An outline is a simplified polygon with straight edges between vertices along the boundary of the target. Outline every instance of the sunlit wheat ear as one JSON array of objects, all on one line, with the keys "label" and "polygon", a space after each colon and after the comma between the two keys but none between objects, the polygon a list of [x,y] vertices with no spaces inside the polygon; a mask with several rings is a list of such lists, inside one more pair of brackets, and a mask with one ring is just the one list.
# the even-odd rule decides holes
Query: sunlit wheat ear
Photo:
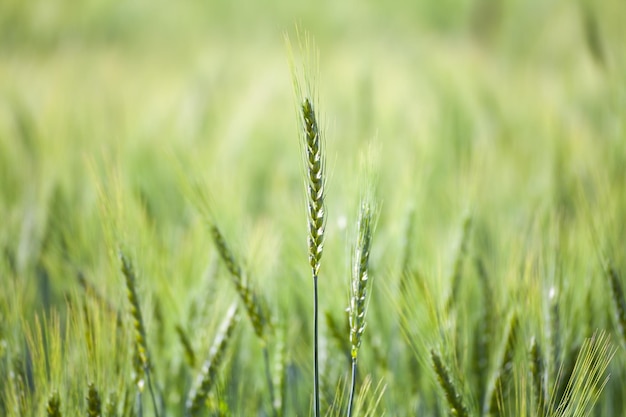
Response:
[{"label": "sunlit wheat ear", "polygon": [[323,249],[325,229],[325,208],[324,204],[325,190],[325,158],[323,142],[318,125],[314,108],[311,99],[306,97],[301,104],[301,112],[304,142],[304,151],[306,175],[307,208],[308,220],[308,237],[309,261],[314,278],[318,276]]},{"label": "sunlit wheat ear", "polygon": [[188,415],[195,416],[199,414],[205,402],[212,387],[215,383],[218,375],[219,368],[224,360],[225,353],[228,345],[232,338],[235,327],[239,320],[237,312],[237,303],[235,302],[230,307],[225,319],[224,319],[211,347],[207,360],[203,364],[201,371],[192,389],[189,393],[186,403],[186,408]]},{"label": "sunlit wheat ear", "polygon": [[626,301],[624,297],[624,293],[620,278],[616,269],[610,264],[605,265],[605,273],[609,282],[613,304],[616,325],[620,335],[622,344],[626,347]]},{"label": "sunlit wheat ear", "polygon": [[89,383],[88,387],[88,391],[86,401],[87,399],[87,417],[101,417],[101,403],[100,396],[97,389],[93,383]]},{"label": "sunlit wheat ear", "polygon": [[252,289],[246,279],[242,268],[233,255],[222,234],[216,225],[212,225],[210,231],[219,254],[231,275],[231,279],[249,317],[256,335],[262,340],[266,341],[266,329],[269,324],[265,311],[265,307],[260,298]]},{"label": "sunlit wheat ear", "polygon": [[447,402],[450,409],[450,414],[454,416],[463,417],[469,417],[469,413],[462,396],[461,391],[455,384],[448,370],[443,363],[438,353],[431,349],[431,357],[433,368],[437,377],[437,380],[444,393]]},{"label": "sunlit wheat ear", "polygon": [[535,408],[539,416],[544,416],[546,412],[546,400],[547,396],[545,366],[543,354],[539,343],[534,336],[531,340],[530,349],[530,368],[532,379],[532,383],[535,402]]},{"label": "sunlit wheat ear", "polygon": [[61,401],[58,392],[53,392],[55,393],[51,394],[48,400],[46,411],[47,411],[47,417],[62,417],[61,408]]}]

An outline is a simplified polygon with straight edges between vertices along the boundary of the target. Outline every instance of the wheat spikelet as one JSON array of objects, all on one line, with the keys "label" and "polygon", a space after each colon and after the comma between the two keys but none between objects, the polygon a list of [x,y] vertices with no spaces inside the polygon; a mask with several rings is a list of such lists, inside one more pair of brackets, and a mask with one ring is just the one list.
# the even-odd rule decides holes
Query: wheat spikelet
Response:
[{"label": "wheat spikelet", "polygon": [[150,367],[150,363],[147,344],[146,341],[146,333],[143,319],[136,287],[136,277],[133,266],[128,258],[120,251],[119,255],[122,267],[122,272],[125,278],[127,290],[127,297],[130,304],[131,313],[133,320],[133,325],[135,337],[136,352],[143,368],[148,370]]},{"label": "wheat spikelet", "polygon": [[201,372],[197,378],[194,388],[189,393],[186,403],[186,407],[187,413],[191,416],[197,415],[206,400],[211,389],[217,377],[218,370],[224,359],[224,355],[229,342],[232,338],[235,327],[239,320],[237,312],[237,303],[235,302],[230,307],[210,350],[208,357],[202,367]]},{"label": "wheat spikelet", "polygon": [[305,98],[301,105],[301,119],[303,130],[306,170],[306,185],[307,199],[309,260],[313,276],[317,278],[319,271],[324,242],[325,222],[325,208],[324,204],[325,190],[325,158],[323,141],[318,126],[315,111],[310,98]]},{"label": "wheat spikelet", "polygon": [[354,396],[356,387],[357,360],[358,354],[366,324],[365,320],[367,309],[367,290],[369,278],[369,261],[374,224],[373,215],[373,210],[371,206],[369,193],[367,193],[361,204],[358,218],[357,231],[357,240],[354,251],[353,260],[350,303],[348,309],[350,330],[349,335],[351,350],[352,374],[350,395],[347,415],[351,417]]},{"label": "wheat spikelet", "polygon": [[259,296],[251,289],[244,276],[242,268],[233,255],[223,236],[217,226],[211,225],[211,234],[220,255],[231,275],[232,280],[236,290],[240,297],[256,334],[261,340],[265,341],[266,337],[266,327],[268,323],[266,316],[264,307]]},{"label": "wheat spikelet", "polygon": [[469,417],[469,413],[459,389],[455,385],[454,381],[452,379],[448,370],[444,365],[439,355],[434,350],[430,350],[431,358],[434,370],[436,374],[439,384],[443,391],[450,408],[450,412],[453,416],[464,417]]},{"label": "wheat spikelet", "polygon": [[99,394],[94,384],[95,383],[88,383],[88,391],[86,401],[87,399],[87,417],[101,417],[101,402]]},{"label": "wheat spikelet", "polygon": [[50,396],[48,400],[46,411],[47,409],[47,417],[62,417],[60,396],[59,396],[58,392],[54,392]]},{"label": "wheat spikelet", "polygon": [[366,325],[365,319],[367,306],[367,289],[369,278],[369,259],[371,246],[373,223],[373,216],[372,209],[369,202],[365,201],[361,204],[358,222],[358,233],[357,242],[355,249],[353,263],[351,289],[351,298],[349,308],[350,341],[351,345],[351,355],[354,359],[358,356],[358,352]]}]

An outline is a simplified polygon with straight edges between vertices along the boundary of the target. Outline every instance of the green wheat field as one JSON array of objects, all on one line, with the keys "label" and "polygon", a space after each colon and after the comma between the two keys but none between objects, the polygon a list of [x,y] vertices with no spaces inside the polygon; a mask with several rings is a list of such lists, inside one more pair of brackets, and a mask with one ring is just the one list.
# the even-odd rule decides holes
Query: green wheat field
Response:
[{"label": "green wheat field", "polygon": [[395,416],[486,416],[597,417],[626,415],[626,6],[622,0],[456,0],[320,1],[4,0],[0,2],[0,417]]}]

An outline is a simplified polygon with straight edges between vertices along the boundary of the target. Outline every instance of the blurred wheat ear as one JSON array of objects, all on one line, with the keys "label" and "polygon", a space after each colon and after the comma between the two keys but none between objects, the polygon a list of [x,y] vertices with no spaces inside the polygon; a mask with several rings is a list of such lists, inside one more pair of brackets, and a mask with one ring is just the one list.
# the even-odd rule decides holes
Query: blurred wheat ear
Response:
[{"label": "blurred wheat ear", "polygon": [[461,417],[469,417],[469,413],[459,388],[453,380],[448,370],[445,366],[439,354],[435,350],[431,350],[431,355],[432,365],[436,375],[438,383],[443,391],[449,407],[451,415]]},{"label": "blurred wheat ear", "polygon": [[357,241],[354,249],[352,273],[350,303],[348,308],[350,332],[349,336],[351,348],[351,385],[347,416],[351,416],[354,397],[356,390],[356,379],[358,354],[366,324],[367,303],[369,276],[369,262],[374,224],[374,214],[370,194],[368,192],[361,202],[357,225]]},{"label": "blurred wheat ear", "polygon": [[211,389],[215,383],[218,375],[219,368],[224,360],[224,356],[229,343],[231,341],[235,327],[239,320],[237,305],[237,302],[232,303],[211,347],[207,360],[203,364],[201,371],[197,378],[194,386],[189,393],[186,403],[186,411],[188,416],[196,416],[200,414],[203,405],[207,399]]},{"label": "blurred wheat ear", "polygon": [[155,415],[159,417],[159,413],[151,377],[151,368],[145,328],[143,318],[136,287],[136,275],[131,262],[120,249],[119,256],[121,263],[121,269],[126,281],[127,295],[131,310],[131,314],[133,318],[133,325],[135,336],[134,350],[135,352],[135,370],[137,374],[136,380],[138,389],[138,404],[141,404],[140,396],[143,389],[143,378],[139,375],[143,374],[145,376],[153,404]]}]

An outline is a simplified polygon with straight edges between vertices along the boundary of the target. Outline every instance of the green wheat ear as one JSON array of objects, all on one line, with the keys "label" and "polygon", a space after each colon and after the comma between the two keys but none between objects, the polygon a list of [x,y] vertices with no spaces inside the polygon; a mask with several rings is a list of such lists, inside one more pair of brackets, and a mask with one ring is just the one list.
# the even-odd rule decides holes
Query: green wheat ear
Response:
[{"label": "green wheat ear", "polygon": [[47,408],[47,417],[62,417],[61,408],[61,401],[58,392],[54,392],[48,399]]},{"label": "green wheat ear", "polygon": [[136,287],[136,277],[133,266],[128,258],[120,251],[119,255],[122,267],[122,272],[125,278],[127,290],[127,296],[130,306],[133,319],[133,325],[135,336],[135,341],[138,357],[144,369],[150,369],[150,362],[146,340],[146,333],[140,305]]},{"label": "green wheat ear", "polygon": [[198,415],[209,394],[212,387],[215,383],[218,375],[218,370],[224,360],[224,356],[228,345],[232,338],[235,327],[239,320],[237,312],[237,302],[234,302],[230,307],[226,316],[216,336],[212,345],[207,359],[203,365],[200,373],[196,380],[195,385],[189,393],[186,403],[186,410],[189,416],[194,416]]},{"label": "green wheat ear", "polygon": [[305,154],[307,181],[306,189],[307,193],[309,262],[312,269],[313,277],[318,277],[324,243],[325,229],[325,208],[324,204],[325,190],[325,156],[323,143],[318,126],[315,112],[311,99],[307,97],[302,101],[301,108]]},{"label": "green wheat ear", "polygon": [[431,350],[431,357],[433,368],[437,377],[438,382],[443,391],[449,407],[451,415],[461,417],[469,417],[469,413],[462,396],[461,391],[455,384],[448,370],[443,363],[441,358],[435,350]]},{"label": "green wheat ear", "polygon": [[358,354],[366,324],[365,320],[367,305],[367,293],[369,278],[369,260],[371,247],[373,228],[373,210],[369,201],[362,201],[357,227],[358,231],[357,243],[355,249],[352,272],[351,293],[350,305],[348,309],[349,313],[351,353],[352,358],[356,359]]},{"label": "green wheat ear", "polygon": [[348,308],[350,332],[349,333],[352,371],[351,386],[347,416],[352,416],[353,399],[355,394],[358,352],[362,341],[362,337],[366,327],[367,299],[367,294],[369,279],[369,262],[374,224],[374,215],[369,193],[362,200],[358,218],[357,229],[357,241],[354,249],[352,275],[350,296],[350,303]]},{"label": "green wheat ear", "polygon": [[155,415],[159,417],[158,407],[155,393],[152,385],[151,374],[151,367],[145,328],[138,296],[136,288],[136,275],[132,264],[120,249],[119,254],[121,265],[121,269],[126,281],[127,292],[127,296],[130,306],[133,319],[133,325],[135,336],[133,362],[133,366],[135,373],[135,380],[140,396],[144,387],[144,380],[141,376],[145,377],[152,401]]},{"label": "green wheat ear", "polygon": [[256,293],[250,286],[245,276],[242,268],[236,260],[218,227],[213,224],[210,229],[213,240],[222,259],[231,275],[232,281],[238,294],[242,301],[248,316],[251,322],[256,335],[265,342],[267,337],[266,330],[269,325],[265,309],[260,297]]}]

